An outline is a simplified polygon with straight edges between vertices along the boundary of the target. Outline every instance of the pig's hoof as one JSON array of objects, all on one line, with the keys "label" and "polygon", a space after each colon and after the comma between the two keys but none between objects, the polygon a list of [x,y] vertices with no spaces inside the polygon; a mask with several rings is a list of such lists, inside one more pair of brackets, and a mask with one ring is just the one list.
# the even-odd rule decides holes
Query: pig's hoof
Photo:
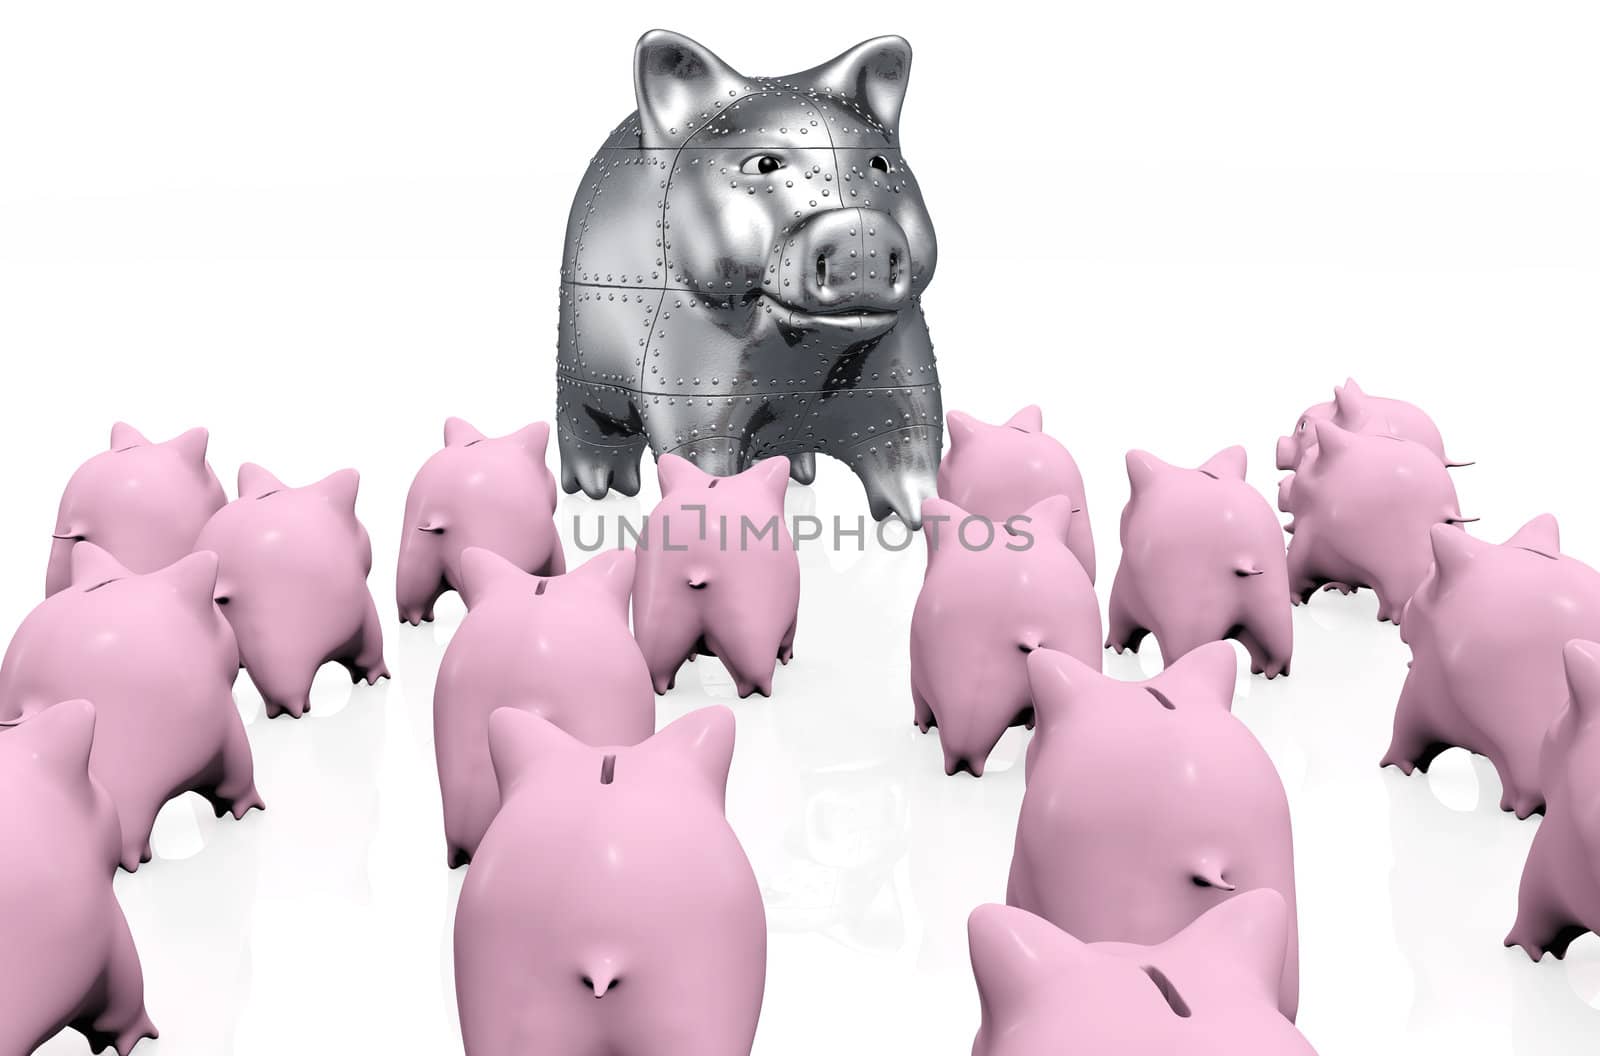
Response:
[{"label": "pig's hoof", "polygon": [[816,470],[814,453],[810,452],[789,455],[791,465],[790,472],[791,478],[796,482],[803,485],[809,485],[814,482]]}]

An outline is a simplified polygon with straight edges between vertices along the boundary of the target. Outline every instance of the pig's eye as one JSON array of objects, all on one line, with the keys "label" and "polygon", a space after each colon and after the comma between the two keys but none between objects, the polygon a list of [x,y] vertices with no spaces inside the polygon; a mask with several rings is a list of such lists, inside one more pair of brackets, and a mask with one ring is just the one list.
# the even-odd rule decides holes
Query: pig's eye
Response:
[{"label": "pig's eye", "polygon": [[888,175],[892,170],[890,163],[886,157],[882,155],[875,155],[869,161],[869,166]]},{"label": "pig's eye", "polygon": [[757,155],[749,158],[744,162],[741,168],[745,174],[769,174],[784,168],[786,164],[783,159],[773,155]]}]

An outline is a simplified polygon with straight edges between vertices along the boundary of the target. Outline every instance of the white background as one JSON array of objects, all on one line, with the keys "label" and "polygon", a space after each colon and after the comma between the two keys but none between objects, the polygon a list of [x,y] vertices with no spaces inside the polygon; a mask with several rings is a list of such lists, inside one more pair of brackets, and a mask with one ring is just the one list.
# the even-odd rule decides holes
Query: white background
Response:
[{"label": "white background", "polygon": [[[1600,339],[1599,22],[1589,4],[1443,3],[1056,5],[1045,15],[993,2],[943,14],[926,5],[429,5],[320,3],[3,6],[0,25],[0,634],[37,602],[60,485],[123,417],[158,440],[205,423],[223,480],[248,458],[298,485],[350,464],[364,472],[359,511],[373,532],[393,682],[353,691],[332,668],[322,673],[310,719],[266,722],[246,678],[239,685],[268,812],[220,823],[192,796],[162,814],[150,866],[116,883],[141,949],[161,1039],[147,1054],[457,1052],[448,939],[459,875],[445,872],[430,740],[432,673],[462,609],[449,600],[436,627],[404,630],[392,618],[392,572],[404,489],[454,413],[497,435],[552,413],[559,249],[569,203],[592,150],[632,106],[631,52],[638,33],[661,23],[694,36],[752,74],[801,70],[876,33],[901,32],[917,49],[902,135],[937,225],[941,262],[925,301],[949,406],[996,421],[1034,400],[1083,466],[1108,590],[1129,446],[1190,465],[1235,442],[1249,446],[1252,482],[1271,495],[1273,440],[1344,377],[1431,410],[1455,458],[1463,508],[1494,541],[1546,509],[1561,518],[1566,551],[1600,561],[1593,416]],[[920,543],[904,554],[808,551],[797,654],[769,701],[738,701],[716,662],[697,663],[660,704],[663,722],[708,701],[735,703],[740,732],[728,807],[768,897],[771,972],[757,1052],[965,1053],[977,1021],[963,923],[978,902],[1002,898],[1021,780],[1021,733],[1009,733],[984,779],[943,777],[936,740],[911,729],[906,628],[922,565]],[[1600,941],[1580,940],[1564,965],[1501,948],[1533,823],[1499,814],[1493,770],[1452,751],[1426,779],[1377,770],[1408,654],[1367,593],[1299,609],[1293,677],[1242,680],[1236,707],[1277,761],[1292,801],[1300,879],[1304,1031],[1322,1052],[1572,1053],[1600,1042]],[[840,464],[824,461],[816,489],[790,489],[790,512],[863,513],[861,491]],[[1150,648],[1107,669],[1128,678],[1159,663]],[[562,500],[562,525],[597,508],[581,497]],[[54,1056],[87,1051],[75,1034],[45,1047]],[[654,475],[643,496],[606,509],[648,511]]]}]

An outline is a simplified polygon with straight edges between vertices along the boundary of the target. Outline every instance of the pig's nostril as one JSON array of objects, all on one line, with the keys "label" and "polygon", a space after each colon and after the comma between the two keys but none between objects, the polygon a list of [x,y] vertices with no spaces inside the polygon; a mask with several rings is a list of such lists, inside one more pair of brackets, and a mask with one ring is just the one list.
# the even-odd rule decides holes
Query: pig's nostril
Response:
[{"label": "pig's nostril", "polygon": [[827,278],[827,261],[825,255],[819,255],[816,262],[816,283],[819,288],[826,286]]},{"label": "pig's nostril", "polygon": [[889,278],[891,285],[897,280],[899,259],[898,251],[891,251],[889,255]]}]

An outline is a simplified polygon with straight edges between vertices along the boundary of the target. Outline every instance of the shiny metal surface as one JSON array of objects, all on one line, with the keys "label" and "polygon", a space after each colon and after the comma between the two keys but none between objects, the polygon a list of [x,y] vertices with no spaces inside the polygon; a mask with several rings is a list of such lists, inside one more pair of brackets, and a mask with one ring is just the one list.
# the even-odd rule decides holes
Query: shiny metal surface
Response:
[{"label": "shiny metal surface", "polygon": [[736,473],[764,456],[789,455],[796,481],[811,481],[817,452],[845,461],[863,482],[873,517],[896,515],[916,526],[922,499],[933,494],[943,430],[936,364],[920,301],[937,263],[937,241],[917,184],[901,152],[897,127],[911,60],[910,45],[895,36],[867,40],[815,69],[779,78],[745,77],[695,41],[658,29],[642,37],[635,52],[636,111],[621,123],[595,155],[571,207],[562,267],[558,367],[558,431],[562,485],[567,492],[637,494],[641,452],[676,453],[719,475]]}]

